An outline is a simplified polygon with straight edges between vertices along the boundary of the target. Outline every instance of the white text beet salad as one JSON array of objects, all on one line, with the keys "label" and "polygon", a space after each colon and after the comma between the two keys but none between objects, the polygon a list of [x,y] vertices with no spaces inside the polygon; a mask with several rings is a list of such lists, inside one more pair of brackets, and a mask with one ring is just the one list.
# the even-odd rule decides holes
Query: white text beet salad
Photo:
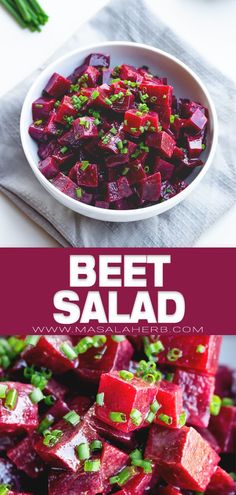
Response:
[{"label": "white text beet salad", "polygon": [[235,495],[236,449],[235,444],[236,422],[236,373],[226,366],[217,366],[221,342],[221,336],[176,336],[148,337],[100,336],[96,335],[92,337],[44,336],[12,337],[0,338],[0,495],[112,495]]},{"label": "white text beet salad", "polygon": [[206,146],[208,111],[201,104],[187,99],[177,99],[173,93],[173,87],[169,85],[165,77],[159,77],[150,73],[147,67],[136,68],[126,64],[110,68],[110,56],[101,54],[90,54],[84,61],[67,79],[55,72],[44,88],[42,96],[32,103],[33,122],[29,129],[30,136],[38,142],[39,170],[54,186],[67,195],[81,202],[98,207],[123,210],[143,207],[167,200],[180,192],[187,187],[186,177],[196,168],[203,165],[200,155]]}]

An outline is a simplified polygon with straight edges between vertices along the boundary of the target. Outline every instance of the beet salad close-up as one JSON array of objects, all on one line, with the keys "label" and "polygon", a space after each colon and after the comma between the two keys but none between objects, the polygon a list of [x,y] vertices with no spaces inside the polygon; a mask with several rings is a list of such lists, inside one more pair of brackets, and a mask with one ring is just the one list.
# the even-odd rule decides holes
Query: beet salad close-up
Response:
[{"label": "beet salad close-up", "polygon": [[235,371],[225,365],[218,364],[222,337],[202,335],[196,336],[174,335],[158,337],[86,336],[87,337],[49,336],[7,337],[0,340],[0,495],[7,495],[96,495],[100,494],[135,495],[235,495],[236,376]]},{"label": "beet salad close-up", "polygon": [[152,73],[147,66],[135,67],[124,63],[118,66],[110,67],[110,55],[92,53],[86,57],[82,65],[75,68],[72,74],[65,77],[57,73],[52,74],[41,95],[32,104],[33,123],[29,127],[30,136],[38,143],[39,170],[55,187],[68,196],[80,202],[104,209],[125,210],[140,208],[163,202],[175,196],[188,186],[188,175],[204,166],[204,158],[200,158],[207,145],[208,109],[197,101],[191,101],[182,94],[180,99],[175,96],[174,82],[159,74]]}]

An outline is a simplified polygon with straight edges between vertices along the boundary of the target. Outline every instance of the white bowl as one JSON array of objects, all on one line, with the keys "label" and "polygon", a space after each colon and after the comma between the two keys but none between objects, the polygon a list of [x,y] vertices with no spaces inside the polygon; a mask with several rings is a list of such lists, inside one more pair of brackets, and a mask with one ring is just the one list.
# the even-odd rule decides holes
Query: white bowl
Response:
[{"label": "white bowl", "polygon": [[[128,42],[105,42],[99,44],[83,47],[74,51],[50,64],[39,76],[29,90],[25,99],[22,109],[20,123],[20,129],[22,145],[27,159],[36,177],[49,193],[65,206],[79,213],[89,217],[105,221],[126,222],[141,220],[163,213],[179,203],[189,195],[202,179],[211,165],[217,144],[218,130],[216,110],[207,89],[195,73],[183,63],[172,55],[150,46]],[[152,73],[167,77],[170,84],[174,85],[174,92],[177,97],[189,98],[198,102],[209,109],[209,119],[207,145],[202,158],[206,164],[202,167],[197,167],[188,178],[189,186],[180,193],[165,202],[143,208],[131,210],[107,210],[84,204],[67,196],[51,184],[38,169],[37,145],[28,134],[28,128],[32,120],[31,106],[33,101],[40,96],[42,91],[53,72],[58,72],[67,77],[77,66],[81,64],[86,56],[93,52],[109,53],[111,57],[111,66],[127,63],[137,66],[147,65]]]}]

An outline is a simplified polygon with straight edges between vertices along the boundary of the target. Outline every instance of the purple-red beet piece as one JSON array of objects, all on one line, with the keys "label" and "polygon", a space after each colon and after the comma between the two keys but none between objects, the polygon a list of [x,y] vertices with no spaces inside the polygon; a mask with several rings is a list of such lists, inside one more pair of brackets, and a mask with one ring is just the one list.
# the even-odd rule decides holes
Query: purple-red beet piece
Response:
[{"label": "purple-red beet piece", "polygon": [[222,453],[233,453],[235,450],[236,421],[236,407],[232,406],[222,406],[220,412],[218,416],[211,416],[210,422],[209,424],[209,428],[211,432],[215,437],[220,447]]},{"label": "purple-red beet piece", "polygon": [[71,82],[69,80],[62,76],[57,73],[54,73],[49,80],[47,84],[44,89],[44,92],[51,96],[55,98],[58,98],[62,96],[69,91]]},{"label": "purple-red beet piece", "polygon": [[[120,372],[102,373],[100,380],[98,393],[104,393],[104,406],[96,405],[96,414],[99,419],[119,430],[129,432],[141,427],[144,425],[146,416],[148,414],[150,406],[155,399],[157,391],[157,386],[154,384],[150,384],[139,378],[134,377],[131,381],[127,381],[120,377]],[[137,423],[132,417],[132,412],[134,409],[140,411],[139,420]],[[113,412],[121,414],[121,421],[116,421],[112,414]]]},{"label": "purple-red beet piece", "polygon": [[33,121],[41,119],[43,120],[48,119],[50,112],[54,109],[54,105],[56,100],[54,98],[50,98],[40,97],[32,103],[32,109]]},{"label": "purple-red beet piece", "polygon": [[40,458],[34,450],[34,446],[38,439],[39,438],[37,434],[34,434],[26,437],[13,447],[7,451],[7,455],[10,460],[15,464],[18,469],[22,471],[31,478],[37,478],[43,471],[43,464]]},{"label": "purple-red beet piece", "polygon": [[59,171],[59,167],[57,162],[56,161],[53,157],[49,156],[39,163],[38,167],[41,172],[47,179],[51,179],[57,175]]},{"label": "purple-red beet piece", "polygon": [[168,162],[157,156],[155,159],[153,170],[153,173],[160,172],[162,181],[169,180],[169,182],[173,174],[175,167],[172,163]]},{"label": "purple-red beet piece", "polygon": [[160,474],[167,482],[176,486],[189,490],[204,491],[209,483],[216,466],[219,461],[219,456],[199,434],[194,428],[185,426],[182,428],[174,430],[152,426],[150,430],[147,444],[145,452],[145,456],[152,459],[160,464]]},{"label": "purple-red beet piece", "polygon": [[32,432],[38,425],[38,408],[37,404],[33,404],[29,396],[32,392],[34,387],[30,385],[17,382],[0,382],[7,386],[6,394],[11,390],[15,390],[17,394],[16,402],[13,409],[6,406],[6,399],[0,399],[0,431],[8,432],[9,433],[19,431],[23,431]]},{"label": "purple-red beet piece", "polygon": [[180,386],[183,392],[183,400],[184,408],[187,413],[187,422],[194,426],[207,427],[210,419],[210,405],[213,393],[214,393],[215,379],[213,376],[203,375],[191,371],[176,369],[173,382]]},{"label": "purple-red beet piece", "polygon": [[154,133],[148,133],[146,139],[146,144],[151,147],[158,149],[165,157],[170,158],[172,157],[173,153],[176,143],[172,137],[164,131],[160,131],[162,132]]},{"label": "purple-red beet piece", "polygon": [[150,201],[151,202],[158,201],[160,197],[161,191],[161,174],[158,172],[154,174],[146,177],[139,182],[138,182],[137,186],[137,190],[140,196],[142,202]]},{"label": "purple-red beet piece", "polygon": [[179,428],[182,426],[181,421],[181,415],[183,412],[183,399],[182,392],[181,388],[177,385],[164,380],[160,382],[157,392],[156,401],[157,399],[159,409],[156,414],[155,421],[157,424],[171,428]]},{"label": "purple-red beet piece", "polygon": [[38,366],[42,366],[48,368],[53,372],[57,374],[63,373],[69,370],[77,368],[78,363],[78,359],[73,360],[69,359],[63,350],[63,347],[66,346],[72,347],[72,343],[70,337],[57,335],[52,337],[50,336],[41,336],[39,340],[35,346],[28,346],[24,352],[24,356],[28,363],[34,365]]}]

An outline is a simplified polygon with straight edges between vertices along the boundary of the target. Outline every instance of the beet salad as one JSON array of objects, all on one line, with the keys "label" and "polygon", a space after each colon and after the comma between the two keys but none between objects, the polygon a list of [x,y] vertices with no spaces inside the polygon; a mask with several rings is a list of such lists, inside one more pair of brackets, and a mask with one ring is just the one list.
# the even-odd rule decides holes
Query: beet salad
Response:
[{"label": "beet salad", "polygon": [[36,336],[0,338],[0,495],[169,495],[235,495],[236,447],[235,443],[236,423],[236,372],[225,366],[217,366],[222,337],[205,335],[191,336],[133,337],[96,335],[83,337],[63,336]]},{"label": "beet salad", "polygon": [[145,207],[170,199],[188,186],[186,179],[193,169],[205,165],[200,157],[206,146],[208,111],[200,104],[185,98],[176,99],[173,88],[165,78],[151,73],[146,66],[138,68],[125,64],[110,68],[110,56],[101,54],[91,54],[67,78],[54,72],[46,85],[41,96],[32,104],[33,123],[29,127],[30,136],[38,143],[39,171],[58,189],[75,200],[98,207],[123,210]]}]

